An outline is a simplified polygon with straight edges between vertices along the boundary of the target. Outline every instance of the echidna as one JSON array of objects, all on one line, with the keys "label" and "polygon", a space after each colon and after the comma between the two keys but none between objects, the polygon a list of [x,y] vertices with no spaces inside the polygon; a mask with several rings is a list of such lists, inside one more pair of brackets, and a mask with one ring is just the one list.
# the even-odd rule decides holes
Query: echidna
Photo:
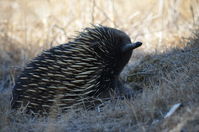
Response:
[{"label": "echidna", "polygon": [[132,43],[128,35],[121,31],[113,28],[102,26],[94,26],[90,28],[86,28],[76,37],[71,41],[65,44],[60,45],[45,51],[30,62],[24,69],[16,81],[13,91],[13,97],[11,103],[11,108],[17,109],[22,106],[26,106],[26,110],[30,112],[31,111],[36,113],[44,111],[48,113],[51,111],[51,107],[56,106],[62,111],[65,111],[73,107],[81,105],[83,106],[91,104],[96,99],[109,96],[110,91],[122,91],[115,89],[123,88],[119,79],[119,75],[124,67],[128,62],[134,49],[141,46],[141,42]]}]

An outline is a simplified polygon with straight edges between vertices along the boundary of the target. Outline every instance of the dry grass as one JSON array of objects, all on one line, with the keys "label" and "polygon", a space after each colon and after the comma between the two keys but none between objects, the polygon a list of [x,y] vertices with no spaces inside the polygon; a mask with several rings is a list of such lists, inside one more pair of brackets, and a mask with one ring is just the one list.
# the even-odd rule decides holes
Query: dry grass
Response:
[{"label": "dry grass", "polygon": [[[178,131],[183,130],[198,131],[199,87],[199,31],[198,27],[199,15],[199,4],[198,0],[170,0],[166,1],[160,0],[128,0],[124,1],[120,0],[109,0],[105,1],[89,0],[82,1],[78,0],[69,1],[65,0],[61,0],[58,2],[54,0],[33,1],[21,0],[0,0],[0,92],[0,131],[4,132],[11,131],[32,131],[36,132],[41,131],[51,132],[56,131],[149,131]],[[131,62],[125,69],[122,76],[131,86],[131,81],[140,85],[145,89],[135,100],[120,100],[107,102],[102,112],[90,111],[83,110],[77,113],[73,111],[62,115],[58,119],[50,118],[32,118],[27,115],[12,112],[9,105],[10,101],[11,89],[14,84],[15,77],[28,60],[40,53],[44,49],[49,48],[58,44],[67,42],[76,32],[91,24],[100,24],[110,26],[121,29],[128,33],[131,37],[132,41],[141,41],[145,44],[139,49],[134,52]],[[173,116],[167,119],[162,119],[171,106],[179,102],[183,105]]]}]

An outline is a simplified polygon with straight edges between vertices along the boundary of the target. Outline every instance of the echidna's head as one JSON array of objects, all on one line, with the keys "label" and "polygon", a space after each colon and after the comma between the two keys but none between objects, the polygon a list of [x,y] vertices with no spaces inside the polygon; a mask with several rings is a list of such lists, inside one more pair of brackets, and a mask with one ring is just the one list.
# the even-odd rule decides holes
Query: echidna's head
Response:
[{"label": "echidna's head", "polygon": [[81,32],[78,38],[76,38],[76,41],[80,41],[89,44],[90,49],[93,51],[95,57],[97,57],[99,61],[103,64],[104,70],[106,73],[113,77],[118,76],[124,67],[128,62],[132,54],[133,49],[134,49],[142,45],[142,43],[140,42],[132,43],[128,35],[122,31],[112,28],[101,26],[94,26],[94,28],[86,28],[84,32]]}]

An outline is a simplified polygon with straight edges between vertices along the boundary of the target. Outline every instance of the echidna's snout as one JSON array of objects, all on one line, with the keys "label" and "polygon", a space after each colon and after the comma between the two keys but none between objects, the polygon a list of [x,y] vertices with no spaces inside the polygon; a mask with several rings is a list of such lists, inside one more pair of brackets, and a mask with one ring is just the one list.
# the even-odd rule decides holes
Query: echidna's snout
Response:
[{"label": "echidna's snout", "polygon": [[142,42],[135,42],[137,43],[133,43],[132,46],[133,49],[140,47],[142,44]]},{"label": "echidna's snout", "polygon": [[142,42],[134,42],[136,43],[132,43],[124,45],[123,49],[122,47],[122,52],[125,53],[129,51],[131,51],[136,48],[140,47],[142,44]]}]

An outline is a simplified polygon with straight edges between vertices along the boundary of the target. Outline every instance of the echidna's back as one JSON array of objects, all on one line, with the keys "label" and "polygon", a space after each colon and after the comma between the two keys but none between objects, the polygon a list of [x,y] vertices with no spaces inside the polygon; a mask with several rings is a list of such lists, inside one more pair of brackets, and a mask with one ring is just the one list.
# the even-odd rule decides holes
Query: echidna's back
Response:
[{"label": "echidna's back", "polygon": [[70,43],[67,44],[61,45],[44,52],[39,56],[34,59],[26,66],[24,70],[18,78],[15,86],[13,90],[12,108],[17,108],[21,107],[21,105],[26,107],[34,112],[43,111],[49,112],[51,106],[55,104],[63,109],[67,109],[74,104],[80,104],[83,100],[84,97],[89,97],[93,92],[91,89],[98,80],[99,76],[98,76],[101,70],[99,67],[100,63],[97,59],[91,56],[90,57],[85,55],[81,55],[81,54],[90,52],[89,49],[77,49],[76,45]]}]

